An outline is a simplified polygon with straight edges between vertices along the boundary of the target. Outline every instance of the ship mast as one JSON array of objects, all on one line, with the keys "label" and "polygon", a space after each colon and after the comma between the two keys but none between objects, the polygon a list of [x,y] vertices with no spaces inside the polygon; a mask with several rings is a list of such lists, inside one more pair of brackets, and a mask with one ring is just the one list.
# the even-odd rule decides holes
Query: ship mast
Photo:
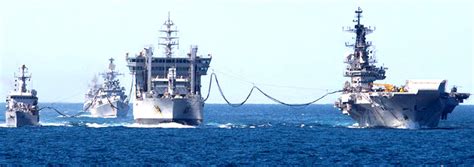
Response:
[{"label": "ship mast", "polygon": [[160,32],[165,35],[158,38],[162,39],[158,44],[164,46],[164,53],[167,58],[169,58],[172,56],[174,47],[175,46],[179,47],[179,43],[177,35],[178,30],[174,23],[170,18],[170,12],[168,12],[168,18],[164,23]]},{"label": "ship mast", "polygon": [[352,44],[346,43],[346,46],[353,49],[353,53],[349,54],[346,58],[345,62],[348,66],[344,76],[351,78],[350,87],[344,88],[348,91],[355,92],[368,92],[372,91],[372,86],[374,81],[379,80],[385,79],[385,70],[388,68],[380,67],[376,67],[375,64],[376,61],[374,57],[368,56],[373,52],[369,49],[372,45],[372,42],[366,40],[366,36],[375,30],[370,27],[366,27],[361,23],[362,13],[363,12],[360,7],[355,11],[356,15],[356,20],[352,21],[356,23],[354,28],[348,28],[344,30],[356,34],[355,43]]},{"label": "ship mast", "polygon": [[110,71],[114,71],[115,69],[115,64],[113,63],[114,59],[112,58],[110,58],[109,61],[110,61],[109,65],[109,69]]},{"label": "ship mast", "polygon": [[108,69],[109,70],[104,73],[100,73],[104,79],[105,83],[107,83],[107,88],[111,88],[113,87],[112,85],[116,80],[117,76],[122,75],[124,74],[119,73],[116,71],[115,70],[116,65],[113,63],[114,61],[113,57],[108,60],[110,61]]},{"label": "ship mast", "polygon": [[23,65],[19,68],[20,76],[16,76],[17,80],[17,90],[18,90],[22,93],[26,93],[27,91],[26,86],[26,80],[32,77],[30,76],[32,75],[28,75],[28,68],[24,65]]},{"label": "ship mast", "polygon": [[111,81],[115,79],[118,75],[124,75],[122,74],[121,74],[116,71],[115,72],[115,67],[116,67],[114,63],[113,64],[114,60],[115,59],[111,58],[108,60],[110,61],[109,65],[108,70],[107,72],[102,74],[103,75],[105,80],[107,80]]}]

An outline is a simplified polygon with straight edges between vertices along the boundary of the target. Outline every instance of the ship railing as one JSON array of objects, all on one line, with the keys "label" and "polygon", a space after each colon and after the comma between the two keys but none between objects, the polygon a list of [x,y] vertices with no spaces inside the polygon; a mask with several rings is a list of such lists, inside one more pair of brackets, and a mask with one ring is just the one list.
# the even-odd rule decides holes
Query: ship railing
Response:
[{"label": "ship railing", "polygon": [[342,27],[342,31],[351,32],[355,32],[355,29],[351,27],[347,26],[346,27]]},{"label": "ship railing", "polygon": [[344,72],[344,76],[360,76],[375,77],[377,78],[384,77],[384,75],[378,71],[371,71],[363,70],[360,70],[356,71],[348,71]]},{"label": "ship railing", "polygon": [[353,47],[356,45],[353,43],[349,42],[345,42],[345,46],[348,47]]},{"label": "ship railing", "polygon": [[365,30],[366,34],[369,34],[373,32],[374,30],[375,32],[376,27],[374,27],[368,26],[370,27],[365,27]]}]

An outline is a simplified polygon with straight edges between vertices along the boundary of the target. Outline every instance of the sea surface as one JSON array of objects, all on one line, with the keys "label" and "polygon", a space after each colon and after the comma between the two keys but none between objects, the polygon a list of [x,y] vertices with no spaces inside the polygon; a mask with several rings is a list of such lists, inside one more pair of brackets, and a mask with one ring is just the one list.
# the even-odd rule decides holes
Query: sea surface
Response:
[{"label": "sea surface", "polygon": [[[153,126],[134,125],[131,110],[127,119],[95,118],[85,115],[74,118],[63,117],[51,110],[41,110],[41,127],[5,128],[4,103],[0,103],[0,164],[48,165],[75,164],[114,165],[171,165],[202,166],[215,165],[219,166],[250,165],[322,165],[326,166],[341,165],[418,165],[422,164],[435,165],[474,165],[474,106],[460,106],[444,121],[440,123],[439,128],[411,130],[405,129],[370,128],[357,128],[349,117],[342,114],[331,105],[314,105],[296,108],[279,105],[264,105],[252,104],[237,108],[221,104],[206,104],[203,124],[196,127],[170,123]],[[82,104],[43,104],[41,106],[52,106],[71,115],[81,112]]]}]

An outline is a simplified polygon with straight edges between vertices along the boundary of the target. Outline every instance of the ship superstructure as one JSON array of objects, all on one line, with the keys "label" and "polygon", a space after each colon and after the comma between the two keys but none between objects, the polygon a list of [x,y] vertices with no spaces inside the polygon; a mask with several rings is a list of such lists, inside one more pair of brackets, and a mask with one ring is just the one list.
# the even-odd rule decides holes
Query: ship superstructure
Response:
[{"label": "ship superstructure", "polygon": [[177,30],[175,25],[168,14],[168,18],[164,23],[160,31],[161,35],[159,44],[163,49],[163,56],[157,57],[154,56],[153,47],[144,48],[144,50],[133,57],[127,56],[128,67],[134,79],[133,93],[133,113],[135,121],[142,124],[155,124],[165,122],[176,122],[189,125],[197,125],[202,122],[204,101],[201,95],[201,76],[206,74],[211,61],[211,56],[197,56],[198,46],[191,46],[189,53],[185,57],[174,54],[174,50],[178,47],[179,43],[177,35]]},{"label": "ship superstructure", "polygon": [[14,90],[9,93],[6,100],[6,107],[7,109],[5,114],[6,124],[9,127],[32,126],[39,125],[39,118],[38,99],[36,90],[32,89],[31,90],[27,89],[27,85],[26,82],[31,80],[31,74],[28,73],[28,68],[23,64],[19,69],[19,74],[15,76],[15,86]]},{"label": "ship superstructure", "polygon": [[129,109],[128,103],[129,101],[125,92],[125,88],[121,86],[119,81],[117,77],[124,74],[118,73],[115,69],[115,64],[113,63],[114,59],[110,57],[109,61],[110,61],[108,69],[105,73],[101,73],[103,80],[103,84],[101,85],[97,84],[97,80],[95,77],[88,91],[85,96],[84,111],[88,111],[92,116],[97,117],[111,117],[109,118],[118,117],[126,117]]},{"label": "ship superstructure", "polygon": [[388,69],[384,67],[377,67],[374,53],[372,49],[372,43],[366,40],[366,35],[372,33],[374,29],[361,25],[362,9],[355,10],[356,16],[354,28],[348,28],[345,30],[356,34],[355,43],[346,43],[346,46],[353,49],[353,53],[349,54],[344,61],[347,65],[344,76],[350,78],[350,81],[346,82],[343,93],[336,103],[336,107],[356,121],[360,127],[375,127],[379,126],[383,127],[404,128],[437,127],[440,119],[447,119],[447,114],[452,112],[455,107],[470,96],[466,93],[458,93],[457,88],[453,87],[449,93],[445,91],[447,80],[408,80],[405,85],[397,87],[391,84],[386,84],[374,83],[374,81],[386,79],[385,72]]}]

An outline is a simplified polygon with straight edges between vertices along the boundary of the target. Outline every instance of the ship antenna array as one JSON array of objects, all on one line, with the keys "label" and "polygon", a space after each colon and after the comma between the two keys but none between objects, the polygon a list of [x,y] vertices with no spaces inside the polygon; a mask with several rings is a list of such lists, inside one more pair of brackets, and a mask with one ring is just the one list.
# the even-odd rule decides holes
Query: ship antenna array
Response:
[{"label": "ship antenna array", "polygon": [[343,30],[348,32],[355,33],[356,35],[355,42],[353,43],[347,42],[345,43],[346,47],[348,47],[353,48],[355,53],[353,54],[361,54],[357,56],[361,56],[363,60],[363,65],[365,66],[369,66],[368,48],[372,46],[372,42],[371,41],[367,41],[366,36],[367,35],[371,33],[376,29],[372,27],[367,27],[362,24],[361,25],[361,21],[363,10],[359,7],[355,12],[356,14],[355,19],[352,21],[357,24],[352,28],[348,27],[347,28],[343,28]]},{"label": "ship antenna array", "polygon": [[20,74],[20,75],[15,77],[18,78],[14,81],[18,82],[19,81],[21,82],[18,84],[19,83],[15,84],[19,87],[15,89],[18,90],[23,93],[27,91],[26,86],[27,86],[26,81],[31,78],[31,74],[28,74],[28,68],[24,65],[22,65],[19,70]]},{"label": "ship antenna array", "polygon": [[159,43],[159,45],[165,46],[164,47],[165,50],[164,53],[167,58],[170,58],[172,56],[174,47],[175,46],[179,47],[179,41],[177,35],[178,30],[174,23],[170,18],[170,12],[168,12],[168,19],[164,22],[161,30],[158,30],[165,35],[158,38],[162,39]]},{"label": "ship antenna array", "polygon": [[245,99],[242,102],[238,103],[231,103],[226,97],[219,83],[219,81],[216,74],[213,72],[210,77],[209,85],[207,95],[204,99],[204,101],[207,101],[208,99],[209,98],[213,80],[216,82],[219,92],[221,96],[228,105],[234,107],[239,107],[245,104],[256,89],[258,91],[262,94],[269,99],[277,103],[288,106],[292,107],[307,106],[315,103],[329,95],[334,94],[339,92],[343,92],[340,90],[329,92],[318,98],[312,101],[306,103],[294,104],[284,102],[275,98],[264,91],[257,86],[253,85]]},{"label": "ship antenna array", "polygon": [[358,23],[356,24],[359,25],[360,25],[360,18],[362,17],[361,14],[363,12],[361,8],[359,6],[357,11],[354,12],[358,15],[356,16],[357,18],[358,19],[353,21]]}]

